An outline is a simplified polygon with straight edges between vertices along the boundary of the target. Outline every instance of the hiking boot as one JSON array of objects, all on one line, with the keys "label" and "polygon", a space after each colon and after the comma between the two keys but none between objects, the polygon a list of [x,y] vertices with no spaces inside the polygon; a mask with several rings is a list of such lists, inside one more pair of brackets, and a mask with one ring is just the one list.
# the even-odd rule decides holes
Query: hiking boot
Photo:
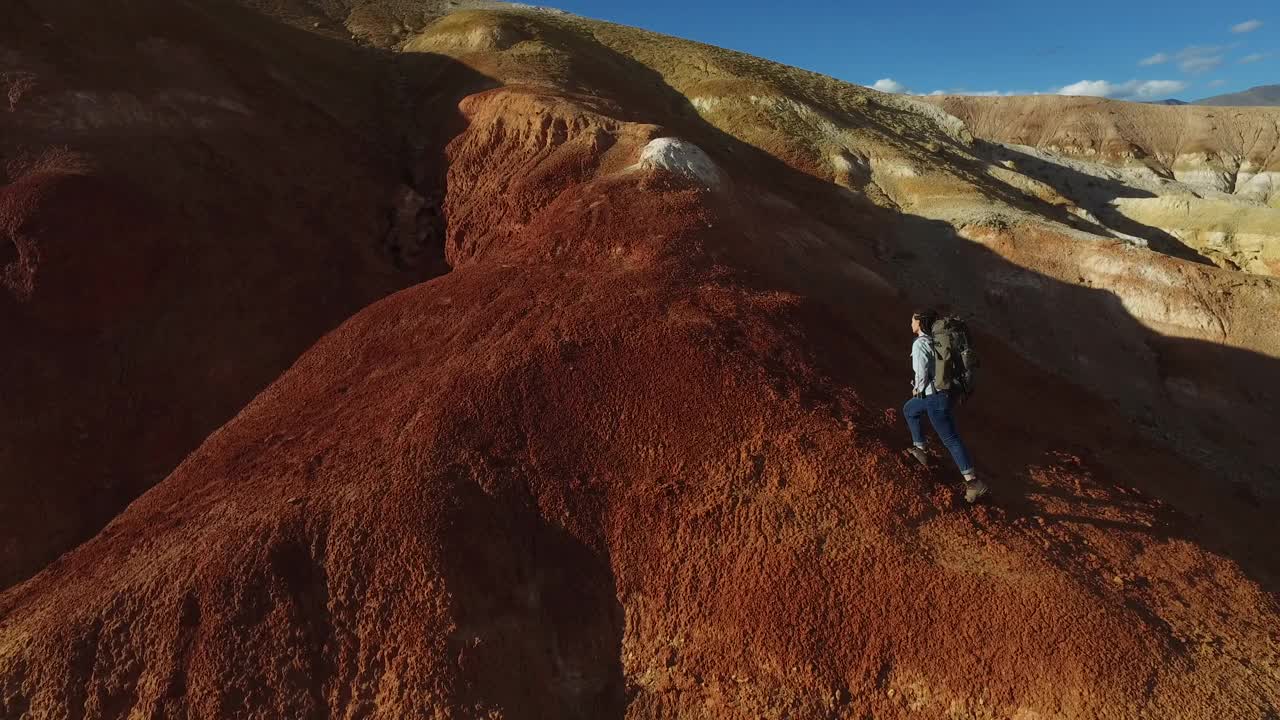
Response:
[{"label": "hiking boot", "polygon": [[916,446],[912,446],[905,451],[911,457],[918,461],[921,465],[928,466],[929,462],[928,456],[924,449]]},{"label": "hiking boot", "polygon": [[988,486],[980,479],[974,477],[970,479],[966,477],[965,484],[965,498],[966,502],[972,504],[988,493]]}]

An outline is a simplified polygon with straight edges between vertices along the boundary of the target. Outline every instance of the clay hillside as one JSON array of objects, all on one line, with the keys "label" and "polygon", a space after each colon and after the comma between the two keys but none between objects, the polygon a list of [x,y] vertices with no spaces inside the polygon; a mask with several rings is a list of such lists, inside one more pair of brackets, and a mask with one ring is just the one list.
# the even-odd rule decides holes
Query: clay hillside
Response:
[{"label": "clay hillside", "polygon": [[1091,98],[1048,96],[993,98],[943,96],[926,98],[960,119],[983,141],[986,158],[1049,185],[1119,236],[1128,236],[1165,252],[1178,251],[1192,260],[1210,261],[1225,268],[1272,276],[1280,275],[1280,107],[1210,107],[1166,106]]},{"label": "clay hillside", "polygon": [[[1274,239],[1277,110],[1082,104],[1076,131],[1053,131],[1046,104],[896,97],[718,48],[535,8],[392,2],[40,0],[0,7],[0,74],[8,91],[0,118],[0,333],[0,704],[1,718],[1273,718],[1280,714],[1280,569],[1274,525],[1280,494],[1273,448],[1280,389],[1280,293]],[[904,457],[910,312],[928,304],[967,315],[982,356],[982,386],[957,415],[993,493],[970,507],[945,456],[926,469]]]}]

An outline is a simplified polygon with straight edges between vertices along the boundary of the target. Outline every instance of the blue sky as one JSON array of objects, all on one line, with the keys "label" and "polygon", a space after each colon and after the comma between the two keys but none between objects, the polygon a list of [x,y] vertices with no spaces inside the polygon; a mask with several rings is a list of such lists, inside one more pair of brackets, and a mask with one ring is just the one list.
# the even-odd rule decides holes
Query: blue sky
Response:
[{"label": "blue sky", "polygon": [[640,27],[742,51],[869,86],[882,79],[881,88],[926,94],[933,91],[1004,93],[1061,92],[1143,100],[1176,97],[1189,100],[1280,81],[1280,3],[1275,0],[1239,0],[1221,5],[1211,2],[1143,2],[1081,0],[1069,3],[1008,1],[966,3],[900,0],[873,3],[806,0],[773,1],[749,0],[534,0],[582,15]]}]

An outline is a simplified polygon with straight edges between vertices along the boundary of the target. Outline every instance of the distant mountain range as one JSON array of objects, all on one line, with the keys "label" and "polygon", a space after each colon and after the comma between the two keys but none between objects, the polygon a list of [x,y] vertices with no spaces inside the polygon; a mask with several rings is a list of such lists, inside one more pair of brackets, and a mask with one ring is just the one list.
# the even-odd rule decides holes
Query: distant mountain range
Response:
[{"label": "distant mountain range", "polygon": [[[1219,95],[1194,101],[1198,105],[1229,106],[1280,106],[1280,84],[1274,84],[1254,87],[1242,92]],[[1186,104],[1176,100],[1174,101],[1165,101],[1165,104]]]},{"label": "distant mountain range", "polygon": [[1178,106],[1185,105],[1228,106],[1280,106],[1280,84],[1272,84],[1253,87],[1247,90],[1236,93],[1218,95],[1188,102],[1180,99],[1172,98],[1145,102],[1148,104]]}]

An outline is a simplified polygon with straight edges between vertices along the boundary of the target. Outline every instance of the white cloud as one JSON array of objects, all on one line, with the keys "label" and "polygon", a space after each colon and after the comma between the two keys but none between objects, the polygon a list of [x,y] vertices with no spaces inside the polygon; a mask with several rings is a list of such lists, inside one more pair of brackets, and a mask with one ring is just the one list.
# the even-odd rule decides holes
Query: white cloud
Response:
[{"label": "white cloud", "polygon": [[1139,61],[1139,65],[1144,66],[1148,66],[1160,64],[1168,62],[1171,58],[1167,53],[1160,52]]},{"label": "white cloud", "polygon": [[1232,33],[1247,33],[1257,29],[1263,25],[1262,21],[1255,19],[1251,19],[1237,24],[1231,27]]},{"label": "white cloud", "polygon": [[1055,90],[1055,94],[1065,95],[1102,97],[1129,100],[1146,100],[1161,99],[1184,90],[1188,86],[1183,81],[1163,80],[1142,81],[1132,80],[1121,83],[1114,83],[1103,80],[1083,80]]},{"label": "white cloud", "polygon": [[1242,64],[1247,64],[1261,61],[1269,57],[1269,53],[1255,53],[1242,57],[1238,62]]},{"label": "white cloud", "polygon": [[883,78],[876,81],[871,87],[874,89],[882,92],[900,94],[908,92],[908,88],[904,85],[890,78]]},{"label": "white cloud", "polygon": [[1188,87],[1185,82],[1168,80],[1153,80],[1138,83],[1133,92],[1134,98],[1145,100],[1163,98],[1180,92]]},{"label": "white cloud", "polygon": [[1206,72],[1215,68],[1222,64],[1223,60],[1222,56],[1205,56],[1201,57],[1192,57],[1181,61],[1180,68],[1185,72],[1193,74],[1200,74]]},{"label": "white cloud", "polygon": [[1109,82],[1100,80],[1084,80],[1065,86],[1055,91],[1056,94],[1065,95],[1104,97],[1113,97],[1118,91],[1115,85]]},{"label": "white cloud", "polygon": [[1213,69],[1222,64],[1224,57],[1224,52],[1236,46],[1234,45],[1226,46],[1189,46],[1179,51],[1175,56],[1179,63],[1179,67],[1185,72],[1193,74],[1200,74]]}]

